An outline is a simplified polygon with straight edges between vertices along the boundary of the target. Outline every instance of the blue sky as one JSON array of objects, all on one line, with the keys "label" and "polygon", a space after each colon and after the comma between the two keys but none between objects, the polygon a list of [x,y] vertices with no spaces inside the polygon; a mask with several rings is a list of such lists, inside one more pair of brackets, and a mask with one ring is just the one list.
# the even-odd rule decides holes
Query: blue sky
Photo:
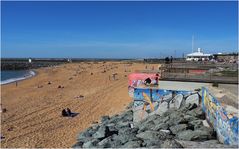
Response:
[{"label": "blue sky", "polygon": [[194,35],[195,41],[194,48],[200,47],[207,53],[228,52],[237,51],[238,47],[237,43],[238,39],[238,22],[237,17],[238,6],[236,1],[224,2],[165,2],[161,1],[157,2],[61,2],[1,2],[1,9],[2,14],[1,21],[2,40],[1,47],[1,57],[64,57],[87,58],[141,58],[173,56],[181,56],[192,51],[192,35]]}]

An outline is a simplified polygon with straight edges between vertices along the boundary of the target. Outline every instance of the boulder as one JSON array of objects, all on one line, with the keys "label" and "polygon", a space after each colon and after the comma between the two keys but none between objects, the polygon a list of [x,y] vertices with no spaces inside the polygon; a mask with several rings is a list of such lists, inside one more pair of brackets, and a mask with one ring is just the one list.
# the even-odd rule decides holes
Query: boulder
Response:
[{"label": "boulder", "polygon": [[80,135],[77,136],[77,140],[80,141],[89,141],[89,138],[92,137],[92,133],[89,132],[89,131],[85,131],[78,134]]},{"label": "boulder", "polygon": [[198,107],[195,103],[193,104],[186,104],[183,102],[179,110],[181,112],[186,113],[186,112],[194,109]]},{"label": "boulder", "polygon": [[169,139],[165,140],[161,145],[161,148],[183,148],[183,146],[181,144],[174,140],[170,140]]},{"label": "boulder", "polygon": [[139,124],[139,129],[138,133],[143,132],[147,130],[148,130],[152,129],[155,125],[155,122],[154,124],[153,120],[149,121],[147,121],[143,123],[142,122],[140,126]]},{"label": "boulder", "polygon": [[119,115],[117,114],[115,115],[113,115],[108,122],[109,123],[116,123],[120,121],[121,120]]},{"label": "boulder", "polygon": [[189,125],[191,125],[195,128],[194,129],[200,128],[199,127],[203,126],[203,121],[199,119],[200,120],[195,120],[189,121]]},{"label": "boulder", "polygon": [[185,124],[189,122],[185,119],[184,120],[184,115],[181,113],[174,112],[170,114],[170,118],[166,123],[170,126],[172,126],[180,124]]},{"label": "boulder", "polygon": [[158,118],[154,120],[153,120],[156,126],[157,125],[163,123],[167,123],[165,122],[169,121],[170,117],[168,116],[164,116],[166,117],[163,116],[159,118]]},{"label": "boulder", "polygon": [[110,142],[112,141],[112,136],[111,136],[109,137],[108,137],[102,140],[98,143],[98,146],[101,148],[110,148],[111,146]]},{"label": "boulder", "polygon": [[170,134],[170,130],[161,129],[160,132],[166,133],[168,136]]},{"label": "boulder", "polygon": [[129,110],[123,113],[124,114],[119,115],[119,118],[122,119],[120,120],[124,122],[133,121],[133,111],[131,110]]},{"label": "boulder", "polygon": [[130,141],[126,143],[121,147],[123,148],[137,148],[141,147],[142,141],[140,140],[136,140],[138,141]]},{"label": "boulder", "polygon": [[160,103],[158,108],[155,112],[156,114],[161,115],[168,110],[168,103],[167,102],[163,102],[161,103]]},{"label": "boulder", "polygon": [[170,94],[164,95],[162,100],[168,102],[169,103],[172,99],[172,93],[168,93]]},{"label": "boulder", "polygon": [[168,107],[171,108],[175,108],[175,99],[174,98],[169,102]]},{"label": "boulder", "polygon": [[165,140],[166,139],[168,134],[164,132],[160,132],[150,131],[144,131],[146,132],[142,132],[136,135],[136,137],[137,137],[144,140]]},{"label": "boulder", "polygon": [[204,112],[203,112],[201,107],[198,107],[194,109],[185,113],[188,115],[192,115],[190,116],[196,117],[203,120],[205,119],[205,115]]},{"label": "boulder", "polygon": [[103,127],[102,125],[94,135],[93,133],[93,138],[99,139],[104,138],[106,137],[106,133],[108,126],[107,128],[104,124]]},{"label": "boulder", "polygon": [[74,146],[73,144],[72,148],[82,148],[84,143],[83,141],[78,141]]},{"label": "boulder", "polygon": [[133,129],[129,128],[123,128],[125,129],[120,129],[119,132],[118,136],[114,137],[121,141],[122,144],[123,142],[123,144],[127,142],[127,141],[138,140],[138,138],[136,138],[136,133],[137,135],[138,128],[131,128]]},{"label": "boulder", "polygon": [[115,127],[117,128],[115,129],[119,129],[128,128],[126,129],[130,128],[130,123],[129,122],[125,122],[119,121]]},{"label": "boulder", "polygon": [[189,130],[187,130],[179,132],[176,137],[181,140],[192,141],[196,140],[199,141],[203,141],[209,139],[211,137],[211,133],[209,131],[205,130],[197,129],[199,130],[193,130],[195,131]]},{"label": "boulder", "polygon": [[196,104],[198,107],[199,103],[199,95],[198,94],[194,94],[189,96],[186,98],[186,104]]},{"label": "boulder", "polygon": [[177,124],[179,125],[172,126],[169,128],[172,133],[176,135],[177,133],[183,131],[187,129],[187,125],[185,124]]},{"label": "boulder", "polygon": [[82,147],[85,148],[91,148],[96,147],[96,146],[99,141],[98,139],[94,139],[90,141],[84,143]]},{"label": "boulder", "polygon": [[143,110],[136,110],[138,111],[134,111],[133,118],[133,122],[137,123],[138,122],[139,122],[147,118],[149,114],[147,112]]},{"label": "boulder", "polygon": [[110,120],[110,117],[108,116],[102,116],[101,118],[101,122],[104,123],[109,120]]},{"label": "boulder", "polygon": [[184,119],[187,121],[190,121],[199,120],[199,118],[189,115],[184,115]]},{"label": "boulder", "polygon": [[197,142],[199,141],[191,141],[175,140],[185,148],[199,148],[197,147],[204,148],[238,148],[238,146],[231,146],[219,143],[218,140],[212,140]]},{"label": "boulder", "polygon": [[114,134],[118,134],[118,130],[110,131],[109,127],[104,125],[100,126],[100,128],[95,132],[97,133],[94,133],[92,137],[96,139],[100,139],[101,140],[105,138]]},{"label": "boulder", "polygon": [[142,145],[144,147],[149,148],[153,148],[151,147],[156,148],[160,148],[163,141],[159,140],[144,140],[144,141]]},{"label": "boulder", "polygon": [[174,97],[175,99],[175,100],[174,104],[177,109],[179,109],[181,107],[183,99],[183,95],[181,94],[179,94]]},{"label": "boulder", "polygon": [[130,109],[133,108],[134,104],[134,102],[131,102],[126,108],[126,109]]},{"label": "boulder", "polygon": [[157,125],[155,125],[152,129],[152,130],[157,131],[158,131],[162,129],[167,130],[169,127],[169,125],[165,123],[161,123]]}]

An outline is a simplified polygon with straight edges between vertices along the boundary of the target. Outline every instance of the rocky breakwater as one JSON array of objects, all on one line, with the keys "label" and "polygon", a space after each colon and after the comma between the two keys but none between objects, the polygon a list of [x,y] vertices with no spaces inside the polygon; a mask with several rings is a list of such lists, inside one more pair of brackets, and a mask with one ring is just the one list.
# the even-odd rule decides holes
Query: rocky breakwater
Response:
[{"label": "rocky breakwater", "polygon": [[205,126],[204,123],[205,117],[202,109],[195,104],[189,104],[184,105],[178,109],[176,108],[171,108],[162,114],[161,115],[157,114],[150,115],[142,121],[135,123],[133,121],[133,111],[131,107],[130,107],[123,113],[119,115],[115,115],[111,117],[107,116],[103,116],[100,123],[94,124],[90,127],[84,131],[79,134],[77,138],[77,142],[72,148],[137,148],[141,147],[154,148],[172,148],[195,147],[207,148],[210,147],[228,147],[216,141],[216,134],[213,128]]}]

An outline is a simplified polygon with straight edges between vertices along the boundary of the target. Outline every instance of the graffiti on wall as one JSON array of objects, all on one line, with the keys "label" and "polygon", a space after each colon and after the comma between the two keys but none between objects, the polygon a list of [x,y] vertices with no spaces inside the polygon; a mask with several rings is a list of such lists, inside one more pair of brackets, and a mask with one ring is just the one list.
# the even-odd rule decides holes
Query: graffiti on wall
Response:
[{"label": "graffiti on wall", "polygon": [[209,93],[208,89],[207,89],[203,87],[202,90],[202,96],[203,94],[202,101],[202,108],[206,115],[206,117],[210,124],[213,125],[213,126],[217,132],[218,140],[222,143],[230,145],[238,145],[238,128],[239,124],[238,117],[235,116],[227,112],[216,98]]},{"label": "graffiti on wall", "polygon": [[134,88],[133,95],[134,103],[134,107],[138,109],[140,108],[143,110],[148,112],[149,113],[154,111],[158,109],[160,103],[166,96],[172,99],[173,93],[175,97],[177,94],[181,94],[185,96],[190,95],[191,93],[190,91],[172,90],[159,89],[151,88]]}]

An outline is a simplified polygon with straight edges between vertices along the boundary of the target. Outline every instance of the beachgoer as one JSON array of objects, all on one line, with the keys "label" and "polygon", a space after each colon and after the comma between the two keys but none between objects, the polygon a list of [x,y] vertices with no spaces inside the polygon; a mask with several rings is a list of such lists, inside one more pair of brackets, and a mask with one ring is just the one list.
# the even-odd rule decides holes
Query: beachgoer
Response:
[{"label": "beachgoer", "polygon": [[68,116],[68,114],[66,110],[64,108],[62,111],[62,116],[64,117]]},{"label": "beachgoer", "polygon": [[165,63],[168,64],[169,64],[169,60],[170,61],[168,57],[165,58]]},{"label": "beachgoer", "polygon": [[16,81],[16,88],[18,85],[18,81]]},{"label": "beachgoer", "polygon": [[171,56],[170,61],[172,64],[173,61],[173,57]]},{"label": "beachgoer", "polygon": [[66,111],[69,117],[70,115],[71,117],[72,113],[71,110],[68,108],[67,107]]},{"label": "beachgoer", "polygon": [[144,83],[147,85],[149,85],[151,83],[151,79],[150,78],[146,78],[148,79],[145,79]]}]

